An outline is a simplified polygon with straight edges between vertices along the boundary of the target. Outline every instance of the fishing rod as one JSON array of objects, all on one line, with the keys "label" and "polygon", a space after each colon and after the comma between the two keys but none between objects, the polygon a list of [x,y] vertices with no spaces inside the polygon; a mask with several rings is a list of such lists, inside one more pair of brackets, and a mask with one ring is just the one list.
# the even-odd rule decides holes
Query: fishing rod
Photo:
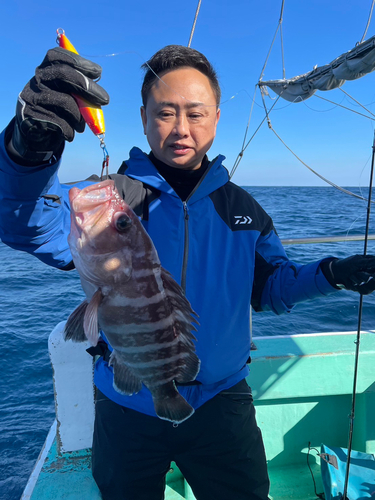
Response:
[{"label": "fishing rod", "polygon": [[[347,496],[347,492],[349,480],[350,462],[354,425],[355,409],[356,393],[358,369],[360,340],[363,305],[363,296],[361,293],[359,301],[358,322],[357,334],[355,342],[356,346],[355,355],[354,374],[351,411],[349,415],[349,432],[348,447],[346,469],[345,480],[344,485],[343,500],[349,500]],[[367,251],[369,236],[369,229],[371,206],[372,189],[374,173],[375,147],[375,131],[372,148],[372,158],[370,174],[369,191],[367,207],[367,213],[363,255],[367,256]]]}]

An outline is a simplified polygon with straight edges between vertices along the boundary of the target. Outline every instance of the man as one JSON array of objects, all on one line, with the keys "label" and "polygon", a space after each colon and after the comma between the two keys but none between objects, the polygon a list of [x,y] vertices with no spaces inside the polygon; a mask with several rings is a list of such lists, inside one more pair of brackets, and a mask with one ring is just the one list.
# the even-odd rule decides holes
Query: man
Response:
[{"label": "man", "polygon": [[[269,487],[265,455],[260,431],[256,424],[251,392],[245,381],[250,350],[249,321],[250,303],[256,311],[270,309],[279,314],[292,308],[297,302],[336,292],[342,287],[368,294],[375,289],[375,257],[356,256],[341,260],[329,258],[303,266],[289,261],[280,243],[270,218],[248,193],[230,182],[220,156],[210,162],[206,155],[214,139],[220,115],[220,89],[215,72],[205,57],[195,50],[179,46],[168,46],[158,52],[144,65],[146,73],[142,89],[141,119],[151,150],[149,156],[135,147],[113,178],[120,192],[140,217],[156,246],[162,264],[180,283],[199,318],[196,349],[202,366],[195,382],[177,387],[179,391],[197,411],[179,426],[156,418],[149,391],[145,387],[135,396],[121,396],[112,386],[113,377],[105,353],[96,364],[95,381],[97,388],[95,427],[93,445],[93,474],[105,500],[162,500],[164,493],[165,479],[171,460],[175,461],[190,484],[198,500],[267,500]],[[66,270],[74,268],[66,239],[69,229],[68,186],[61,186],[56,175],[66,140],[73,141],[74,131],[83,132],[84,125],[71,92],[96,104],[107,105],[108,95],[93,79],[100,75],[100,66],[57,47],[50,51],[32,79],[20,94],[15,117],[4,132],[0,152],[1,197],[0,214],[0,237],[10,246],[32,253],[48,264]],[[237,224],[239,216],[245,218],[249,224]],[[96,179],[75,184],[82,187]]]}]

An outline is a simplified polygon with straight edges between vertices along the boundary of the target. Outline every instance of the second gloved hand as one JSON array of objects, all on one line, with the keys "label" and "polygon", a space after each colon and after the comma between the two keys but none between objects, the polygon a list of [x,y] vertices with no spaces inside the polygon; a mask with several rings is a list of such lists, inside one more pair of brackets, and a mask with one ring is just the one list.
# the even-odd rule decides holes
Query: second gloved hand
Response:
[{"label": "second gloved hand", "polygon": [[321,264],[322,271],[330,284],[338,288],[343,288],[361,293],[361,294],[366,295],[374,291],[375,289],[375,256],[369,255],[356,255],[343,259],[337,259],[330,261],[326,261]]},{"label": "second gloved hand", "polygon": [[15,123],[11,142],[7,148],[10,155],[16,162],[27,165],[38,164],[49,160],[54,155],[58,157],[62,152],[65,140],[71,142],[74,137],[75,132],[83,132],[85,125],[77,104],[71,94],[75,94],[93,104],[101,106],[109,103],[109,97],[106,91],[93,80],[100,78],[101,72],[100,66],[70,51],[57,47],[49,50],[41,65],[36,68],[35,76],[30,80],[21,93],[17,102]]}]

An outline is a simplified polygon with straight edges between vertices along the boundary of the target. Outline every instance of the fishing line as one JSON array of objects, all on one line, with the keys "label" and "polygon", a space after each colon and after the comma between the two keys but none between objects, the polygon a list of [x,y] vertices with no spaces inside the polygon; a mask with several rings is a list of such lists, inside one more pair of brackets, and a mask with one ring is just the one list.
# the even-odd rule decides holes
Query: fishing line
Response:
[{"label": "fishing line", "polygon": [[[361,215],[360,215],[354,220],[353,220],[348,229],[346,233],[346,238],[348,238],[351,230],[354,225],[355,224],[361,219],[363,218],[364,214]],[[348,239],[345,243],[350,242],[350,239]]]},{"label": "fishing line", "polygon": [[361,196],[362,194],[362,186],[360,184],[360,180],[370,159],[371,159],[371,155],[366,161],[360,173],[359,178],[359,183],[358,188],[360,192]]},{"label": "fishing line", "polygon": [[[148,68],[161,83],[181,98],[190,103],[196,102],[189,99],[179,93],[175,90],[162,79],[153,69],[139,52],[135,51],[125,51],[121,52],[113,53],[98,55],[94,55],[80,54],[87,58],[111,57],[115,57],[126,54],[134,54],[138,56],[142,60],[142,64],[146,65]],[[207,108],[212,107],[217,107],[233,99],[237,94],[235,94],[227,100],[222,101],[218,104],[209,105],[199,101],[199,104]]]},{"label": "fishing line", "polygon": [[[204,103],[199,103],[206,107],[217,107],[227,103],[237,97],[241,92],[245,92],[252,102],[251,108],[241,150],[235,161],[230,174],[230,178],[232,177],[242,158],[244,152],[266,119],[263,119],[258,127],[246,145],[245,144],[253,109],[255,103],[260,107],[262,106],[255,102],[255,101],[256,85],[253,99],[245,89],[242,89],[224,101],[220,101],[219,105],[208,105]],[[135,51],[124,51],[120,52],[97,55],[87,54],[82,54],[85,58],[115,57],[126,54],[136,54],[155,76],[160,82],[181,98],[188,102],[194,102],[179,93],[165,82],[153,69],[139,52]],[[269,111],[271,111],[278,101],[280,96],[278,96]],[[104,169],[104,162],[103,164],[103,171]]]}]

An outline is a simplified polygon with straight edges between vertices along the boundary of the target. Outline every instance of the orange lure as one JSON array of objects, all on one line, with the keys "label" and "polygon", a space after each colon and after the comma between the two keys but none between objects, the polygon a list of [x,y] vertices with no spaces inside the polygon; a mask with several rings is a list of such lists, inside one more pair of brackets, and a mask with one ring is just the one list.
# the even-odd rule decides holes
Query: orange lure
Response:
[{"label": "orange lure", "polygon": [[[104,136],[105,132],[105,128],[104,117],[103,112],[100,106],[96,106],[81,98],[75,95],[73,95],[79,107],[79,109],[85,121],[94,134],[98,136]],[[78,54],[77,50],[75,48],[66,36],[63,29],[59,28],[57,31],[57,41],[60,47],[72,52]]]}]

